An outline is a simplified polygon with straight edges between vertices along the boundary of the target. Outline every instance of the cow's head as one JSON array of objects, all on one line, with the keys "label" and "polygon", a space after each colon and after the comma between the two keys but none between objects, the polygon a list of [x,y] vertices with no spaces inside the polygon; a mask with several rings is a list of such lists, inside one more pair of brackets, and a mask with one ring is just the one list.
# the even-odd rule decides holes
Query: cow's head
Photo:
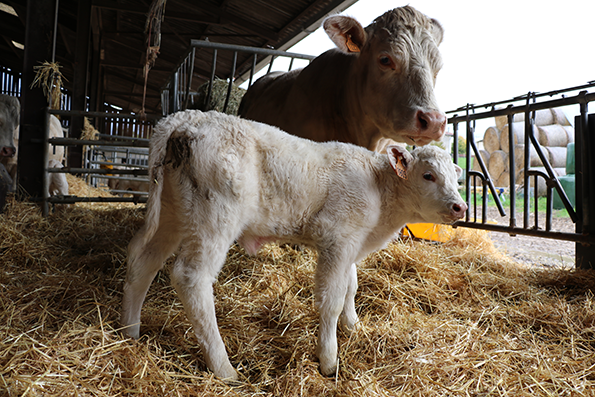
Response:
[{"label": "cow's head", "polygon": [[437,74],[442,66],[442,60],[438,48],[443,36],[443,29],[437,21],[427,17],[410,6],[390,10],[379,17],[365,29],[354,18],[343,16],[333,16],[326,19],[323,25],[325,30],[338,49],[357,58],[352,76],[355,80],[358,100],[366,115],[371,118],[385,138],[417,145],[424,145],[443,136],[447,117],[439,109],[433,91]]},{"label": "cow's head", "polygon": [[20,103],[16,97],[5,95],[0,95],[0,157],[13,157],[16,153],[16,139],[19,139],[16,135],[19,123]]}]

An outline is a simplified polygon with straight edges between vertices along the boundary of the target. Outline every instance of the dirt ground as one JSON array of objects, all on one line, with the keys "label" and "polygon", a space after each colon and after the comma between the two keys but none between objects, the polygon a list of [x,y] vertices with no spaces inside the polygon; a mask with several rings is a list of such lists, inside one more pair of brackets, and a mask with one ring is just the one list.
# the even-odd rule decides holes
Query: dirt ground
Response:
[{"label": "dirt ground", "polygon": [[[498,232],[490,232],[490,236],[497,248],[518,262],[530,265],[534,265],[550,267],[575,267],[575,243],[566,241],[517,235],[518,236],[511,236],[506,233]],[[552,220],[552,230],[573,233],[575,230],[575,225],[570,218],[566,216],[562,217],[553,215]],[[508,224],[509,220],[508,216],[502,218],[495,207],[488,207],[488,220],[495,221],[499,224]],[[545,220],[540,219],[539,227],[545,228]],[[522,225],[522,219],[517,213],[517,223]],[[529,222],[533,222],[533,217],[531,217]]]}]

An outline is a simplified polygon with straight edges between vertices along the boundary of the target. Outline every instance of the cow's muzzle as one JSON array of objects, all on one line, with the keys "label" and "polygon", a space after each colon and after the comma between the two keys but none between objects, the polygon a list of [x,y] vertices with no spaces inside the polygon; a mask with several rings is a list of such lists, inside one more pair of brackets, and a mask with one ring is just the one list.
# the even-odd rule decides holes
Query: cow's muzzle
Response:
[{"label": "cow's muzzle", "polygon": [[415,118],[417,136],[411,137],[417,144],[423,145],[435,140],[441,139],[445,132],[447,118],[445,114],[439,111],[429,111],[417,110]]},{"label": "cow's muzzle", "polygon": [[5,146],[1,148],[0,153],[0,157],[14,157],[14,156],[16,153],[16,148],[11,146]]}]

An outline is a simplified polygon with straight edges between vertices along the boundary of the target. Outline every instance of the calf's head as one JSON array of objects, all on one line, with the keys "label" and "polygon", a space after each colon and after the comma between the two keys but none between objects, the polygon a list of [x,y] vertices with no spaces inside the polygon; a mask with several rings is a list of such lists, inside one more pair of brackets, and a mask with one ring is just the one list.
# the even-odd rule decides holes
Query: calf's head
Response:
[{"label": "calf's head", "polygon": [[389,145],[386,150],[391,165],[399,177],[405,179],[408,193],[410,209],[423,221],[433,223],[451,223],[464,217],[468,207],[458,192],[458,180],[462,173],[462,169],[457,165],[453,163],[451,157],[446,151],[431,145],[416,148],[411,154],[404,147],[396,145]]},{"label": "calf's head", "polygon": [[16,153],[15,138],[17,138],[15,135],[19,123],[20,103],[16,97],[5,95],[0,95],[0,157],[13,157]]},{"label": "calf's head", "polygon": [[437,75],[442,66],[442,60],[437,46],[442,42],[443,29],[437,21],[427,17],[410,6],[389,10],[364,29],[355,19],[344,16],[333,16],[326,19],[323,25],[326,32],[341,51],[357,58],[351,77],[357,87],[357,97],[349,100],[357,101],[385,137],[396,141],[419,145],[424,145],[443,136],[447,117],[439,109],[433,91]]}]

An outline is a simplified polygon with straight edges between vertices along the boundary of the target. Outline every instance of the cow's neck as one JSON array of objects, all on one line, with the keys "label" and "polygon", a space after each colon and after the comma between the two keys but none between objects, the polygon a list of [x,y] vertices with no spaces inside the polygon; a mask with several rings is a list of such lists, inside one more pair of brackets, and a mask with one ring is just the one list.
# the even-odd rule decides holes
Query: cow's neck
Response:
[{"label": "cow's neck", "polygon": [[298,81],[296,86],[301,91],[309,105],[309,114],[303,114],[303,120],[309,120],[310,127],[320,131],[322,135],[329,137],[333,140],[353,143],[373,150],[381,136],[380,132],[376,126],[370,122],[361,105],[362,98],[358,88],[359,80],[354,69],[355,58],[334,49],[320,56],[320,62],[314,62],[302,71],[301,76],[309,84],[302,84]]}]

